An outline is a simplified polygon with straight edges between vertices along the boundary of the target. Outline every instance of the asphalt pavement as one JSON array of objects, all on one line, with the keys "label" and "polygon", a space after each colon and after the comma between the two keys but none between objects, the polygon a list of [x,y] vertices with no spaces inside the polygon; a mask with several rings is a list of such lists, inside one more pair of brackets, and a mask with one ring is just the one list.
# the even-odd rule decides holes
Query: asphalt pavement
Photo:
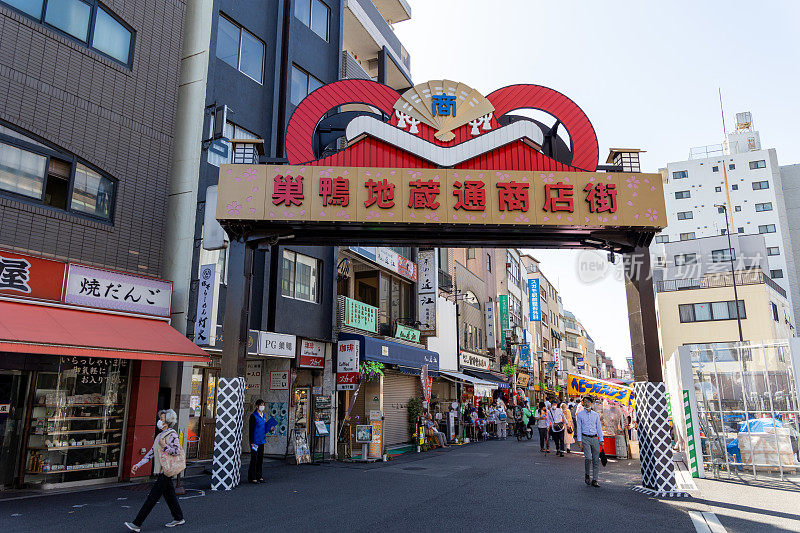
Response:
[{"label": "asphalt pavement", "polygon": [[[696,531],[690,512],[713,512],[712,503],[722,503],[716,483],[702,480],[693,498],[680,500],[659,500],[631,489],[641,482],[638,461],[614,461],[601,470],[601,488],[585,486],[582,455],[557,456],[538,452],[538,442],[509,440],[479,443],[416,454],[406,454],[386,463],[333,463],[326,465],[287,465],[277,462],[265,462],[266,485],[245,484],[232,491],[211,492],[209,475],[187,479],[188,494],[180,501],[187,523],[177,530],[196,531],[274,531],[279,530],[381,532],[424,530],[436,531],[537,530],[564,531]],[[93,532],[126,531],[122,522],[133,519],[150,485],[133,484],[95,490],[0,501],[0,532],[38,531]],[[767,510],[766,521],[757,521],[756,506],[746,504],[749,487],[734,487],[743,492],[727,503],[720,521],[730,531],[752,531],[768,525],[773,530],[800,530],[800,522],[793,521],[790,512],[797,504]],[[164,524],[172,519],[162,499],[145,523],[143,531],[165,530]],[[788,501],[799,496],[795,491]]]}]

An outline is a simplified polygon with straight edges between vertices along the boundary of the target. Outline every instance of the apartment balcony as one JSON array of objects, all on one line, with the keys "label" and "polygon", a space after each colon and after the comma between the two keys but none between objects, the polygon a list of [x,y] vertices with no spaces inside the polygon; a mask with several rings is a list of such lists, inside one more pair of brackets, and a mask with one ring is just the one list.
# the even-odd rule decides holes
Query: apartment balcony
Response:
[{"label": "apartment balcony", "polygon": [[379,1],[373,2],[369,0],[344,0],[343,50],[347,51],[360,65],[369,78],[378,80],[397,90],[403,90],[412,86],[410,71],[410,56],[394,32],[388,20],[400,22],[390,17],[400,15],[405,11],[410,16],[410,8],[402,7],[405,2],[394,0]]},{"label": "apartment balcony", "polygon": [[349,51],[342,51],[342,63],[341,67],[342,69],[340,79],[372,79],[372,77],[363,69],[361,65]]},{"label": "apartment balcony", "polygon": [[[734,277],[729,273],[715,274],[703,278],[683,279],[678,279],[658,281],[655,283],[656,293],[666,292],[712,288],[729,287],[733,285]],[[761,284],[765,284],[774,290],[783,297],[786,298],[787,292],[762,271],[758,270],[751,270],[749,271],[740,271],[735,273],[735,278],[736,284],[740,286]]]},{"label": "apartment balcony", "polygon": [[438,270],[438,284],[440,289],[448,293],[452,293],[454,289],[453,284],[453,277],[448,273],[442,270]]}]

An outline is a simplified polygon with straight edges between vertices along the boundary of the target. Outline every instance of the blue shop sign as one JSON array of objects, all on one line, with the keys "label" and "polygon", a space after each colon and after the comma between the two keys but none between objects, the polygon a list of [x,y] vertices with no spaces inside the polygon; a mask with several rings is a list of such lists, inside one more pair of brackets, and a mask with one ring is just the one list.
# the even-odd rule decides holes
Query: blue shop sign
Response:
[{"label": "blue shop sign", "polygon": [[528,289],[529,311],[530,321],[541,321],[540,294],[540,279],[528,279]]}]

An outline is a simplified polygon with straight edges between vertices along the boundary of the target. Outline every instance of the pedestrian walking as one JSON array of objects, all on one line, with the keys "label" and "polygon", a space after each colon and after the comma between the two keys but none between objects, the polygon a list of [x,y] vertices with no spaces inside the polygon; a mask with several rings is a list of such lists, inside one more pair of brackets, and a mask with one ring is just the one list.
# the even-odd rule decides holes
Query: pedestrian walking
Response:
[{"label": "pedestrian walking", "polygon": [[267,430],[266,427],[265,402],[261,399],[257,399],[254,410],[249,419],[250,459],[248,471],[248,480],[252,483],[265,483],[262,472],[263,468],[263,456]]},{"label": "pedestrian walking", "polygon": [[497,410],[497,417],[498,437],[502,439],[506,439],[507,437],[508,413],[506,408],[502,401],[499,400]]},{"label": "pedestrian walking", "polygon": [[540,439],[540,451],[542,452],[549,453],[547,411],[544,402],[540,402],[536,417],[536,421]]},{"label": "pedestrian walking", "polygon": [[553,438],[556,455],[563,457],[564,455],[564,442],[565,424],[562,411],[559,407],[557,402],[553,402],[552,406],[548,414],[548,428]]},{"label": "pedestrian walking", "polygon": [[561,407],[565,425],[564,442],[564,446],[568,454],[571,453],[571,445],[575,442],[574,429],[574,425],[572,415],[566,403],[562,403]]},{"label": "pedestrian walking", "polygon": [[173,409],[159,411],[156,425],[160,432],[155,438],[153,446],[147,453],[144,458],[131,468],[132,475],[136,475],[136,471],[152,459],[154,463],[154,470],[158,470],[158,476],[145,501],[133,522],[125,522],[125,526],[131,531],[139,532],[143,523],[159,499],[163,496],[174,519],[165,526],[171,528],[185,523],[183,516],[171,478],[185,468],[185,456],[180,445],[178,434],[173,428],[177,421],[177,415]]},{"label": "pedestrian walking", "polygon": [[[599,414],[593,410],[593,398],[589,396],[585,396],[582,401],[583,410],[578,413],[576,419],[576,432],[578,441],[585,457],[585,483],[595,487],[599,487],[598,478],[598,473],[600,457],[600,451],[603,445],[603,431]],[[591,477],[590,479],[590,464],[592,468]]]}]

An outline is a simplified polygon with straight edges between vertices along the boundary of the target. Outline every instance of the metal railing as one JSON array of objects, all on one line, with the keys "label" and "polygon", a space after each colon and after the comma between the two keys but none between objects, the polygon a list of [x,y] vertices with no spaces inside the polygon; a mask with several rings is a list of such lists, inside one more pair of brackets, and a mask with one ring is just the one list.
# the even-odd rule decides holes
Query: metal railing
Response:
[{"label": "metal railing", "polygon": [[451,275],[445,271],[439,270],[438,273],[438,283],[440,289],[446,292],[453,292],[453,279]]},{"label": "metal railing", "polygon": [[[713,288],[728,287],[733,285],[733,278],[730,272],[722,274],[716,274],[702,278],[676,279],[659,281],[655,282],[656,292],[670,292],[674,291]],[[767,275],[760,271],[749,271],[747,272],[735,272],[735,280],[737,285],[746,285],[765,284],[774,290],[783,297],[786,298],[786,291],[775,282]]]}]

